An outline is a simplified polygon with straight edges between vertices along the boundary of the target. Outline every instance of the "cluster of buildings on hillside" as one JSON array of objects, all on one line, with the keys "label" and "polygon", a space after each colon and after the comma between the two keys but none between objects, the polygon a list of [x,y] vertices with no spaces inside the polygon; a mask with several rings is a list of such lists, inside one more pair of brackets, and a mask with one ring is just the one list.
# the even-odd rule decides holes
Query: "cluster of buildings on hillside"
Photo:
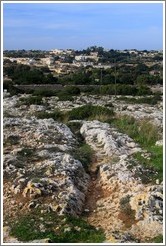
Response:
[{"label": "cluster of buildings on hillside", "polygon": [[[50,71],[54,74],[64,75],[65,74],[73,73],[80,67],[85,67],[90,66],[94,68],[101,68],[105,69],[114,67],[116,63],[110,63],[106,64],[101,62],[100,59],[101,57],[98,52],[94,51],[89,52],[88,54],[83,52],[79,52],[72,49],[55,49],[50,51],[48,55],[43,58],[36,58],[20,57],[16,58],[6,57],[4,55],[4,59],[8,59],[13,62],[18,62],[16,63],[21,64],[28,65],[38,67],[48,67]],[[157,55],[161,55],[162,57],[162,51],[140,51],[133,49],[129,50],[119,50],[116,52],[123,53],[128,53],[140,58],[153,58]],[[147,61],[146,65],[148,66],[152,66],[156,64],[158,64],[162,65],[162,60],[154,62],[155,61]],[[130,61],[124,65],[129,66],[135,66],[138,64],[135,64]],[[153,74],[151,75],[155,75],[155,71],[151,73]]]}]

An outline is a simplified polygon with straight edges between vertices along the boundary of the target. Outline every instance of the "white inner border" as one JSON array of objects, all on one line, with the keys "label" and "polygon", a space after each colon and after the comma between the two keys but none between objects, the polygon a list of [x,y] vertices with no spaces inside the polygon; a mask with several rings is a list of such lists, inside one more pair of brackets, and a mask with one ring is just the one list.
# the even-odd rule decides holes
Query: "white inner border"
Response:
[{"label": "white inner border", "polygon": [[[163,156],[165,157],[165,103],[165,1],[160,0],[162,1],[55,1],[44,1],[46,2],[40,1],[1,1],[1,89],[2,87],[1,94],[1,146],[3,146],[3,83],[2,85],[3,77],[3,5],[6,4],[10,3],[14,4],[21,3],[29,3],[33,4],[38,3],[47,4],[51,3],[54,4],[58,3],[63,4],[68,4],[73,3],[77,4],[81,3],[92,4],[101,4],[105,3],[109,4],[114,3],[118,4],[123,3],[123,4],[128,3],[133,3],[137,4],[142,3],[147,3],[149,4],[154,3],[159,4],[163,4]],[[56,243],[52,244],[48,243],[19,243],[21,244],[15,243],[3,243],[3,196],[2,198],[3,190],[3,150],[2,148],[1,155],[1,217],[1,245],[56,245]],[[164,196],[163,217],[163,243],[142,243],[139,245],[165,245],[165,158],[163,160],[163,192]],[[131,243],[79,243],[57,243],[57,245],[125,245],[137,245],[139,244]]]}]

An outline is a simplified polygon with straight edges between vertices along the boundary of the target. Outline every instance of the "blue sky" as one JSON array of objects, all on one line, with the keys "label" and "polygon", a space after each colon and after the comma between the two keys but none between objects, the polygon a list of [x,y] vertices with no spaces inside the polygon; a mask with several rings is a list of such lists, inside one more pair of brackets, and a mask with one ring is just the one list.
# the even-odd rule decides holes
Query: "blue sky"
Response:
[{"label": "blue sky", "polygon": [[150,50],[153,49],[158,50],[163,48],[163,19],[162,17],[163,7],[162,3],[79,3],[3,3],[3,19],[4,49],[37,49],[48,50],[56,48],[64,48],[83,49],[93,45],[100,46],[109,49],[130,49],[134,48],[140,50],[146,49]]}]

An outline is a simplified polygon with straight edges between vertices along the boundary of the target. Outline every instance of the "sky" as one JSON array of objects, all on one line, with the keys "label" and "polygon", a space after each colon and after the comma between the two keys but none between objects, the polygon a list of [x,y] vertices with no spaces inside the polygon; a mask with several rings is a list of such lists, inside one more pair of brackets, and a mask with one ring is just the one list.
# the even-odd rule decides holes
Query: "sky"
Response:
[{"label": "sky", "polygon": [[4,50],[19,49],[34,49],[49,50],[57,48],[60,49],[74,49],[81,50],[94,45],[103,47],[106,49],[118,49],[122,50],[126,49],[151,50],[159,50],[163,49],[163,7],[162,3],[88,3],[49,3],[3,3],[3,38]]}]

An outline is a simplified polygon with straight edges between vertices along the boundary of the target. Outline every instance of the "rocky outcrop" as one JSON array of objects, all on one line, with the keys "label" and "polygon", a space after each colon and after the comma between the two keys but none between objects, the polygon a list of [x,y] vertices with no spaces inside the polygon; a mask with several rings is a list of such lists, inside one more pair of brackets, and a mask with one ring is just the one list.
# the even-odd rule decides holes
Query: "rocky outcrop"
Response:
[{"label": "rocky outcrop", "polygon": [[[68,214],[77,216],[83,214],[86,216],[88,221],[97,228],[102,227],[106,234],[107,242],[136,242],[143,241],[147,238],[152,238],[162,233],[162,225],[163,197],[162,193],[163,186],[158,179],[155,185],[142,183],[142,175],[151,171],[136,162],[133,158],[133,154],[139,152],[146,158],[150,158],[148,154],[143,150],[128,136],[119,132],[108,124],[97,121],[82,121],[82,126],[80,131],[86,142],[93,148],[94,152],[93,162],[90,170],[91,180],[89,174],[86,173],[80,161],[75,159],[72,154],[78,143],[75,137],[68,127],[64,124],[56,122],[52,119],[38,119],[33,115],[36,111],[40,112],[44,111],[51,112],[56,108],[63,110],[70,110],[74,107],[78,107],[90,103],[103,106],[112,107],[112,103],[117,114],[121,115],[126,114],[133,116],[138,120],[148,118],[162,129],[162,105],[149,106],[147,105],[132,105],[115,101],[113,97],[109,96],[88,96],[82,95],[74,98],[73,102],[66,101],[60,102],[57,97],[43,98],[44,104],[28,106],[20,103],[20,98],[28,97],[28,95],[22,95],[10,97],[7,94],[4,99],[4,157],[3,161],[4,167],[4,221],[6,217],[14,218],[31,210],[39,208],[42,214],[48,211],[54,211],[59,214]],[[5,242],[19,242],[15,238],[7,240],[7,233],[6,236]],[[162,145],[162,141],[158,141],[155,145]],[[9,231],[6,226],[6,233]]]},{"label": "rocky outcrop", "polygon": [[[111,127],[107,124],[96,121],[89,121],[83,123],[80,131],[83,135],[88,143],[96,151],[96,160],[91,171],[98,170],[96,181],[93,181],[93,187],[100,192],[96,195],[97,197],[95,206],[90,206],[92,202],[90,198],[94,196],[89,193],[88,201],[85,208],[89,209],[88,221],[97,227],[102,227],[106,233],[106,235],[108,242],[124,242],[125,235],[131,235],[130,241],[137,242],[137,239],[144,241],[145,238],[154,237],[162,233],[162,205],[163,207],[162,185],[142,184],[140,171],[143,167],[139,164],[133,165],[134,160],[131,154],[138,152],[143,152],[143,150],[130,138],[127,135],[119,133],[116,129]],[[144,173],[145,169],[141,172]]]},{"label": "rocky outcrop", "polygon": [[[67,126],[61,123],[57,123],[52,119],[45,119],[41,120],[34,117],[25,118],[17,117],[4,117],[4,178],[8,184],[9,180],[13,184],[4,192],[6,209],[11,216],[14,214],[14,208],[19,208],[19,199],[16,199],[17,195],[22,196],[22,209],[30,209],[43,206],[47,209],[50,209],[59,213],[60,214],[68,214],[77,215],[81,213],[84,202],[87,185],[89,181],[89,177],[86,173],[80,161],[74,159],[70,153],[76,147],[77,142],[73,134]],[[12,198],[15,200],[15,204],[12,209],[8,211],[8,206],[10,203]]]}]

